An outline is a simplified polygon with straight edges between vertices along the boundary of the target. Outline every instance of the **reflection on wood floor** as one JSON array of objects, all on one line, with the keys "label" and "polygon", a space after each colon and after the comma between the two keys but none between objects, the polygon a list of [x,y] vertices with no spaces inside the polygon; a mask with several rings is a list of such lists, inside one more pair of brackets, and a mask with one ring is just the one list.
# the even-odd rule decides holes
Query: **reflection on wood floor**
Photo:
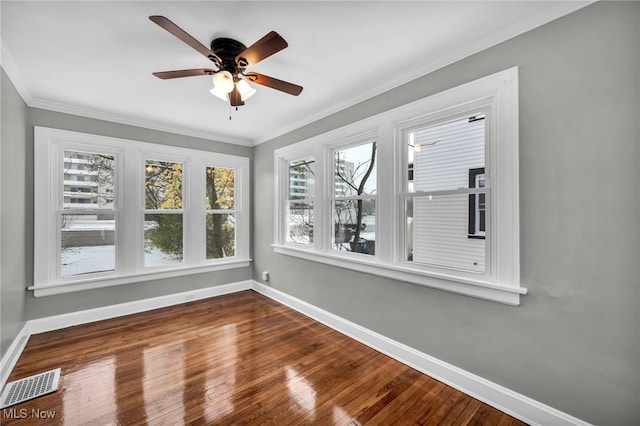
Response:
[{"label": "reflection on wood floor", "polygon": [[10,381],[59,367],[63,369],[57,392],[2,410],[1,424],[142,425],[268,424],[273,425],[400,425],[404,424],[499,425],[519,425],[523,423],[253,291],[238,293],[32,336],[10,377]]}]

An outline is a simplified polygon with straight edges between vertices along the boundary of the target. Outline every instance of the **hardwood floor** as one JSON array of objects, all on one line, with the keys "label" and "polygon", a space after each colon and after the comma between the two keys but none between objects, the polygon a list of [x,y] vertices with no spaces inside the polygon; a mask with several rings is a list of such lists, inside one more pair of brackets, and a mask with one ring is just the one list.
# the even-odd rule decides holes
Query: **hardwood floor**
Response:
[{"label": "hardwood floor", "polygon": [[[320,425],[400,425],[406,424],[479,425],[519,425],[523,423],[253,291],[247,291],[229,295],[32,336],[8,381],[62,367],[59,391],[3,410],[1,424],[128,425],[196,425],[219,424]],[[38,419],[42,417],[54,415],[53,419]]]}]

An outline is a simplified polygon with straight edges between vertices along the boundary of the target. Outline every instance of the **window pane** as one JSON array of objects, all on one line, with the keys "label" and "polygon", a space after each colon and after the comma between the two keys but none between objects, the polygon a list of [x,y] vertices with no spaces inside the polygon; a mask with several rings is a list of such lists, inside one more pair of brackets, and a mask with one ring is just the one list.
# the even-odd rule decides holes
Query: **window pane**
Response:
[{"label": "window pane", "polygon": [[287,242],[309,245],[313,243],[313,229],[314,219],[313,202],[290,202],[288,205],[288,210],[287,217],[288,221],[287,225],[288,229],[287,236]]},{"label": "window pane", "polygon": [[377,181],[376,174],[376,142],[372,142],[342,150],[335,151],[334,156],[334,195],[337,197],[347,196],[370,195],[375,194]]},{"label": "window pane", "polygon": [[110,155],[71,151],[64,151],[64,165],[63,169],[64,195],[63,205],[65,209],[84,208],[101,208],[110,209],[114,207],[115,167],[115,157]]},{"label": "window pane", "polygon": [[206,255],[207,259],[215,259],[235,256],[235,215],[231,214],[207,214],[206,223]]},{"label": "window pane", "polygon": [[183,255],[183,214],[145,214],[144,237],[144,263],[145,267],[151,267],[177,264],[182,263]]},{"label": "window pane", "polygon": [[307,159],[289,163],[289,199],[305,199],[314,198],[315,161],[312,159]]},{"label": "window pane", "polygon": [[485,272],[485,239],[470,238],[468,234],[469,202],[469,194],[455,194],[457,195],[415,197],[407,202],[406,239],[406,260],[418,263],[440,267],[479,272]]},{"label": "window pane", "polygon": [[85,215],[73,215],[63,214],[61,218],[61,266],[60,273],[63,277],[115,270],[115,219],[113,214]]},{"label": "window pane", "polygon": [[371,255],[375,255],[375,200],[342,200],[334,202],[333,217],[334,215],[334,249],[340,251],[346,251],[362,253]]},{"label": "window pane", "polygon": [[206,209],[211,210],[234,209],[235,169],[215,167],[206,167]]},{"label": "window pane", "polygon": [[[484,238],[485,234],[486,210],[486,197],[484,193],[479,193],[475,194],[469,194],[469,217],[468,222],[469,224],[468,231],[470,238]],[[469,188],[481,188],[485,187],[485,176],[484,168],[469,169]]]},{"label": "window pane", "polygon": [[483,115],[478,114],[471,117],[465,117],[461,119],[428,127],[418,129],[408,134],[408,183],[407,188],[408,192],[448,190],[469,187],[469,170],[485,167],[485,121]]},{"label": "window pane", "polygon": [[145,209],[182,209],[182,163],[177,163],[148,160],[145,165]]}]

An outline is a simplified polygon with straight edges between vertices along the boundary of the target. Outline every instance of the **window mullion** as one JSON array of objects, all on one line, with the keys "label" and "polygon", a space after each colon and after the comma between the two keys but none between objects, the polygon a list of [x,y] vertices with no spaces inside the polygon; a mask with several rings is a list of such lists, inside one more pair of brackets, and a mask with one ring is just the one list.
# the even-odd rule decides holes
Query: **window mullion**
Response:
[{"label": "window mullion", "polygon": [[313,246],[316,251],[326,251],[326,242],[325,231],[326,227],[325,220],[325,207],[326,203],[325,184],[325,166],[326,162],[324,156],[326,155],[323,146],[319,145],[311,152],[315,162],[314,192],[313,209],[314,220],[313,231]]},{"label": "window mullion", "polygon": [[236,222],[236,232],[235,236],[236,242],[236,257],[241,258],[249,258],[250,254],[250,249],[249,244],[243,244],[243,241],[249,241],[251,232],[249,228],[250,212],[250,190],[249,192],[250,178],[249,164],[247,160],[247,163],[242,165],[238,164],[235,166],[234,191],[235,200],[234,201],[234,207],[237,211],[235,216]]},{"label": "window mullion", "polygon": [[119,273],[124,274],[129,274],[142,268],[142,261],[143,221],[144,193],[143,182],[144,166],[143,161],[134,149],[127,148],[122,155],[120,173],[116,176],[119,195],[116,200],[118,208],[117,220],[118,224],[116,236],[116,251]]},{"label": "window mullion", "polygon": [[205,164],[198,160],[192,160],[188,161],[183,161],[183,186],[184,236],[184,260],[185,264],[190,265],[200,263],[205,259],[205,230],[206,226],[205,221],[206,216],[205,209],[205,178],[206,168]]}]

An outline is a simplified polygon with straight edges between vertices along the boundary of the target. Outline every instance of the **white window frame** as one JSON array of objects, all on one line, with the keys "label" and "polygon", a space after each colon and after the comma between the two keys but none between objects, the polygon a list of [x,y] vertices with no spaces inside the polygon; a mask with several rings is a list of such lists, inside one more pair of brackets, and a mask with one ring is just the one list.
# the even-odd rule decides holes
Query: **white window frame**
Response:
[{"label": "white window frame", "polygon": [[[482,112],[486,115],[485,122],[485,187],[482,191],[485,195],[485,202],[490,219],[498,215],[492,213],[491,198],[492,192],[490,176],[497,175],[495,158],[493,146],[495,142],[493,136],[497,117],[491,112],[491,103],[495,101],[492,97],[455,106],[439,111],[396,123],[396,145],[398,156],[402,159],[405,169],[409,167],[406,158],[407,153],[406,134],[417,129],[424,127],[436,126],[454,120],[459,120],[474,113]],[[461,270],[452,270],[442,267],[422,265],[416,262],[405,261],[404,259],[395,259],[397,264],[409,269],[415,269],[439,276],[452,276],[460,279],[490,283],[494,283],[496,267],[496,255],[491,232],[485,233],[485,258],[486,268],[484,272],[468,272]],[[460,188],[456,190],[410,193],[406,190],[404,176],[397,175],[398,211],[398,227],[396,231],[400,236],[397,240],[399,245],[398,250],[405,250],[404,207],[405,199],[422,197],[426,196],[453,195],[466,193],[471,194],[478,194],[479,190],[475,188]],[[493,224],[489,223],[487,229],[498,229]]]},{"label": "white window frame", "polygon": [[[331,250],[334,255],[357,259],[362,258],[369,261],[375,259],[376,255],[366,254],[348,251],[341,251],[335,250],[334,225],[334,202],[360,199],[364,200],[373,199],[376,207],[376,215],[378,210],[378,190],[376,181],[376,191],[374,195],[350,196],[335,196],[335,152],[374,142],[378,148],[377,131],[369,131],[354,135],[332,143],[326,144],[325,149],[326,163],[328,168],[324,177],[326,191],[323,200],[327,200],[328,204],[325,208],[326,211],[324,216],[328,222],[324,224],[330,231],[329,236],[331,243]],[[379,154],[376,151],[376,169],[377,171]],[[375,232],[377,236],[378,230],[377,220]]]},{"label": "white window frame", "polygon": [[[34,134],[34,285],[28,288],[37,296],[44,296],[206,272],[250,266],[250,223],[249,158],[231,155],[69,131],[35,126]],[[116,156],[115,196],[114,205],[116,224],[116,271],[62,277],[59,273],[60,251],[59,223],[56,219],[61,204],[62,155],[65,150],[111,154]],[[145,208],[144,173],[146,160],[159,160],[183,163],[183,260],[181,264],[152,267],[144,267],[144,220]],[[205,179],[206,167],[213,166],[235,169],[234,210],[236,217],[236,248],[234,257],[206,260],[205,233],[206,223]]]},{"label": "white window frame", "polygon": [[[184,153],[180,155],[159,152],[148,150],[143,150],[141,158],[142,163],[139,167],[143,177],[142,182],[144,182],[144,171],[147,161],[157,161],[181,164],[183,172],[182,191],[182,197],[183,209],[147,209],[145,201],[145,188],[143,183],[138,185],[138,198],[141,203],[141,213],[138,218],[137,222],[144,223],[144,219],[146,215],[159,214],[180,214],[183,218],[183,259],[179,264],[162,266],[146,266],[144,263],[144,254],[141,267],[146,271],[160,270],[185,265],[185,260],[191,258],[191,253],[192,245],[187,243],[187,226],[191,226],[190,216],[186,214],[190,207],[197,207],[190,204],[191,200],[190,173],[188,172],[192,166],[188,154]],[[145,241],[144,228],[139,228],[138,241]]]},{"label": "white window frame", "polygon": [[[249,238],[249,233],[245,228],[247,224],[246,223],[241,227],[244,229],[237,229],[241,226],[237,219],[240,217],[245,217],[245,221],[247,221],[246,214],[242,215],[242,210],[239,205],[238,190],[239,190],[237,182],[238,176],[237,168],[235,168],[234,176],[234,205],[233,209],[206,209],[206,201],[202,200],[205,204],[202,211],[202,216],[198,218],[198,222],[206,224],[208,214],[221,215],[225,214],[230,215],[234,215],[236,219],[236,226],[234,230],[235,236],[235,241],[236,257],[238,254],[238,234],[240,234],[245,240]],[[215,168],[234,169],[222,163],[218,162],[209,162],[205,161],[202,188],[206,196],[206,168]],[[207,262],[215,262],[224,263],[226,258],[206,259],[206,231],[198,237],[203,239],[199,244],[204,248],[204,255]],[[248,195],[248,189],[246,189],[241,191],[247,195]],[[247,182],[246,177],[244,182]]]},{"label": "white window frame", "polygon": [[[309,248],[313,248],[314,244],[312,240],[307,244],[303,243],[288,241],[290,232],[290,224],[289,217],[290,205],[297,202],[304,203],[310,203],[315,206],[315,201],[317,197],[316,188],[316,166],[317,162],[316,159],[311,156],[290,159],[286,160],[286,178],[283,183],[286,185],[286,188],[284,197],[286,205],[282,219],[285,222],[281,225],[286,229],[284,239],[287,243],[296,246]],[[295,162],[304,161],[308,161],[310,160],[314,162],[314,196],[311,198],[291,199],[290,194],[291,181],[290,178],[290,164]],[[314,225],[315,223],[315,215],[314,217]]]},{"label": "white window frame", "polygon": [[[272,246],[275,252],[402,281],[511,305],[519,305],[521,296],[528,290],[520,285],[519,222],[519,185],[518,68],[514,67],[462,85],[346,126],[276,150],[274,156],[276,177],[274,242]],[[405,261],[404,233],[404,195],[407,171],[405,131],[421,123],[440,120],[460,113],[480,110],[487,111],[485,151],[485,179],[489,180],[486,201],[489,217],[487,227],[487,259],[491,262],[487,273],[481,274],[431,268]],[[377,142],[376,255],[372,256],[350,253],[348,257],[331,250],[332,232],[332,220],[329,202],[331,187],[327,176],[332,176],[331,154],[336,147],[348,141],[372,136]],[[314,246],[304,248],[289,244],[283,238],[283,197],[286,192],[282,181],[286,176],[286,161],[309,156],[316,158],[316,201],[314,205]]]}]

